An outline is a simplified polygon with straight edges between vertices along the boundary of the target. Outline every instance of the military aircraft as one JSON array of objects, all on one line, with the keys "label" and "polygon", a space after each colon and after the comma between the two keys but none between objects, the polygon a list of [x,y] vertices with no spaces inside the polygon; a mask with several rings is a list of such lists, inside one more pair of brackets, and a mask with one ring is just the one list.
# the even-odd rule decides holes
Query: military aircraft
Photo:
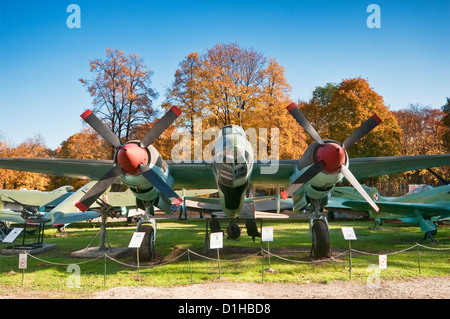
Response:
[{"label": "military aircraft", "polygon": [[[169,214],[178,210],[182,200],[172,189],[218,188],[222,209],[232,225],[237,225],[237,218],[244,202],[245,195],[250,184],[254,187],[286,187],[292,181],[293,186],[289,186],[286,193],[293,193],[294,205],[298,210],[303,201],[313,203],[316,211],[326,203],[325,198],[337,182],[345,176],[354,185],[358,186],[357,178],[376,176],[450,164],[450,155],[392,157],[349,159],[345,149],[354,144],[380,122],[377,117],[372,117],[352,134],[342,145],[330,140],[322,140],[294,104],[290,104],[287,108],[308,133],[316,137],[316,141],[299,160],[276,160],[276,171],[271,170],[272,163],[255,161],[252,148],[246,139],[244,130],[240,126],[232,125],[223,127],[214,147],[213,156],[214,160],[198,163],[165,161],[152,144],[173,122],[182,113],[174,106],[138,141],[133,140],[122,144],[117,136],[89,110],[80,116],[95,130],[117,149],[113,161],[64,159],[20,158],[0,158],[0,168],[29,171],[69,177],[82,177],[98,181],[75,206],[84,211],[117,179],[129,187],[136,198],[137,206],[145,208],[146,214],[145,219],[149,220],[155,206]],[[329,234],[326,220],[316,216],[311,222],[313,230],[313,249],[316,257],[321,257],[329,251]],[[353,174],[347,169],[350,163],[352,167]],[[317,223],[324,227],[314,227]],[[254,222],[248,225],[255,226]]]},{"label": "military aircraft", "polygon": [[10,208],[13,209],[21,209],[21,205],[18,205],[17,202],[34,208],[41,211],[49,211],[60,203],[74,192],[74,188],[70,185],[66,185],[49,192],[45,191],[27,190],[14,190],[4,189],[0,190],[0,195],[6,195],[0,198],[3,202],[3,208],[6,209]]},{"label": "military aircraft", "polygon": [[434,237],[437,232],[436,222],[450,219],[450,185],[439,186],[435,188],[428,185],[422,185],[413,189],[404,195],[399,197],[382,197],[379,192],[375,187],[370,189],[366,188],[368,195],[370,195],[381,209],[377,212],[363,200],[363,198],[357,195],[350,189],[335,189],[332,197],[327,205],[327,209],[332,210],[345,210],[350,213],[352,211],[361,213],[366,212],[381,226],[383,220],[392,219],[398,219],[405,223],[417,224],[425,234],[424,239],[428,237],[434,242]]},{"label": "military aircraft", "polygon": [[[49,211],[45,212],[41,212],[32,207],[20,202],[5,194],[1,194],[2,200],[0,203],[0,221],[7,221],[22,224],[42,224],[45,226],[61,226],[72,223],[93,219],[101,215],[96,211],[77,212],[75,204],[84,194],[84,190],[86,190],[93,186],[96,182],[90,182],[90,183],[81,188],[76,192],[67,193],[71,196],[66,196],[62,201]],[[3,200],[5,199],[14,202],[16,208],[6,209],[3,206]],[[2,235],[7,235],[7,232],[4,223],[2,223]]]}]

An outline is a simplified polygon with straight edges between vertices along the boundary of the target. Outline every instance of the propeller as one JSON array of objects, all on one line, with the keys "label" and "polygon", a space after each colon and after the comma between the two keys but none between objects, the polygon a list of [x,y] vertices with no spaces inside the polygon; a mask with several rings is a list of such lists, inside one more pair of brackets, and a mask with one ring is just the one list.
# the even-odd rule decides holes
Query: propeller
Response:
[{"label": "propeller", "polygon": [[182,112],[174,106],[143,136],[139,143],[129,142],[122,144],[117,136],[90,110],[85,111],[81,116],[90,126],[117,149],[115,159],[115,165],[74,205],[79,209],[84,212],[92,205],[101,194],[107,190],[121,174],[125,174],[134,176],[141,175],[145,178],[175,205],[178,205],[183,201],[162,178],[148,166],[150,154],[147,149],[174,121]]},{"label": "propeller", "polygon": [[285,199],[293,194],[298,189],[322,171],[328,174],[332,174],[341,173],[372,207],[375,211],[379,212],[379,208],[368,195],[354,176],[345,164],[347,159],[346,150],[357,142],[366,135],[381,122],[380,118],[375,114],[362,124],[346,138],[342,145],[333,141],[324,142],[316,131],[295,104],[296,103],[292,103],[287,106],[288,111],[314,140],[319,144],[314,153],[314,163],[302,174],[282,192],[281,197]]}]

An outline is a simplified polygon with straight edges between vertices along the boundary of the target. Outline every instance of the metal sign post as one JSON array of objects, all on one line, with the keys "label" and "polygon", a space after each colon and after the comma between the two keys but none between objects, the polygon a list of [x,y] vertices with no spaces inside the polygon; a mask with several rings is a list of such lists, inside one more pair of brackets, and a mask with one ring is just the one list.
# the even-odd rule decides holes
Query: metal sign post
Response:
[{"label": "metal sign post", "polygon": [[351,240],[355,240],[357,239],[353,229],[353,227],[341,227],[342,232],[345,240],[348,240],[349,244],[349,272],[350,280],[351,280],[352,267],[352,263],[351,244]]},{"label": "metal sign post", "polygon": [[268,252],[268,268],[264,271],[268,272],[272,272],[275,270],[271,268],[270,259],[270,249],[269,244],[272,240],[273,242],[273,227],[262,227],[261,232],[261,239],[264,243],[265,240],[267,242]]},{"label": "metal sign post", "polygon": [[210,233],[210,249],[217,249],[218,264],[219,272],[219,279],[221,279],[221,273],[220,260],[219,249],[222,248],[223,248],[223,233],[221,232]]},{"label": "metal sign post", "polygon": [[130,242],[128,247],[131,248],[136,248],[137,253],[137,257],[138,275],[138,279],[140,282],[140,275],[139,256],[139,249],[141,245],[145,235],[145,232],[135,232]]}]

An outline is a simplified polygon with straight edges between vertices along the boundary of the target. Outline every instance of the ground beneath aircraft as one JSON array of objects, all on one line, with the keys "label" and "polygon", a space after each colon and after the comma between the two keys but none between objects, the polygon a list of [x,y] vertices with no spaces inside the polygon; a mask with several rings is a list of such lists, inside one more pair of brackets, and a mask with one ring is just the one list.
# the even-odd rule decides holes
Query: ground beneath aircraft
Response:
[{"label": "ground beneath aircraft", "polygon": [[[144,287],[140,286],[126,287],[117,287],[83,297],[89,299],[224,299],[450,299],[450,276],[415,278],[404,280],[382,281],[379,287],[371,287],[364,283],[344,281],[333,281],[326,283],[239,283],[222,280],[201,284],[194,284],[185,286],[167,287]],[[28,299],[67,298],[67,296],[44,291],[30,291],[29,289],[16,287],[13,291],[0,293],[0,299]]]},{"label": "ground beneath aircraft", "polygon": [[326,299],[450,299],[450,276],[433,278],[416,278],[412,279],[381,282],[380,287],[371,287],[366,284],[344,281],[332,281],[328,283],[240,283],[220,281],[203,284],[195,284],[187,286],[160,288],[162,287],[117,287],[91,295],[90,298],[106,299],[117,298],[150,299],[274,299],[307,299],[311,298]]}]

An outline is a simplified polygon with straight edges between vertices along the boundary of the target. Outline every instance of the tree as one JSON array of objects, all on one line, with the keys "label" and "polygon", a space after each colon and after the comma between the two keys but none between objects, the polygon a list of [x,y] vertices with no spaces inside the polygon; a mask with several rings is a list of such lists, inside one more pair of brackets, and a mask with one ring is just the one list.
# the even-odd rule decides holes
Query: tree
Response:
[{"label": "tree", "polygon": [[365,121],[376,113],[383,122],[349,149],[347,151],[350,157],[387,156],[394,156],[400,154],[400,136],[401,130],[395,117],[384,104],[383,98],[372,89],[366,80],[359,77],[350,79],[344,80],[337,86],[329,83],[324,88],[316,87],[313,95],[313,99],[308,103],[301,103],[301,108],[305,115],[312,123],[322,138],[335,140],[341,143],[357,128]]},{"label": "tree", "polygon": [[[156,113],[153,107],[153,101],[158,95],[151,87],[151,79],[152,71],[144,63],[143,59],[136,54],[126,56],[121,50],[106,49],[106,60],[95,59],[90,61],[90,70],[95,76],[93,80],[79,79],[82,84],[86,86],[88,91],[93,98],[93,111],[99,115],[100,117],[120,139],[128,140],[132,131],[135,126],[148,122]],[[111,158],[115,152],[111,151]]]},{"label": "tree", "polygon": [[[428,107],[424,107],[417,104],[411,104],[408,108],[398,110],[393,112],[402,130],[400,148],[402,155],[423,155],[444,154],[446,150],[443,137],[448,131],[444,124],[445,113],[441,110]],[[413,184],[425,184],[434,185],[439,181],[426,170],[419,170],[402,174],[401,180],[404,185]],[[445,178],[448,178],[449,170],[445,166],[432,169]]]},{"label": "tree", "polygon": [[433,109],[429,107],[425,107],[411,104],[408,109],[403,109],[393,112],[402,130],[401,139],[401,155],[423,155],[442,154],[446,151],[443,145],[443,141],[440,137],[445,133],[446,129],[443,123],[445,113],[438,109]]},{"label": "tree", "polygon": [[[44,190],[48,190],[51,181],[51,177],[45,174],[34,173],[23,171],[1,170],[0,177],[0,187],[6,189],[21,189]],[[33,138],[29,138],[16,147],[7,145],[6,142],[0,143],[0,156],[13,157],[33,157],[48,158],[52,156],[52,151],[48,149],[43,138],[40,134],[36,134]]]},{"label": "tree", "polygon": [[[226,125],[233,124],[241,125],[244,129],[255,128],[258,134],[260,128],[267,128],[270,134],[271,128],[279,128],[280,138],[283,142],[279,145],[281,158],[291,158],[305,148],[303,135],[300,128],[285,109],[289,102],[289,96],[291,89],[284,76],[284,69],[273,59],[266,58],[262,54],[251,48],[243,48],[236,43],[228,44],[219,43],[202,54],[195,52],[191,53],[180,63],[180,67],[175,73],[175,79],[167,91],[165,107],[175,104],[183,113],[177,121],[177,127],[187,129],[193,133],[195,119],[201,118],[203,131],[211,127],[220,128]],[[269,134],[268,141],[271,146],[271,138]]]},{"label": "tree", "polygon": [[446,129],[442,136],[443,144],[448,153],[449,151],[450,153],[450,97],[447,97],[447,101],[445,105],[442,106],[442,111],[446,114],[443,119],[443,123],[446,128]]}]

